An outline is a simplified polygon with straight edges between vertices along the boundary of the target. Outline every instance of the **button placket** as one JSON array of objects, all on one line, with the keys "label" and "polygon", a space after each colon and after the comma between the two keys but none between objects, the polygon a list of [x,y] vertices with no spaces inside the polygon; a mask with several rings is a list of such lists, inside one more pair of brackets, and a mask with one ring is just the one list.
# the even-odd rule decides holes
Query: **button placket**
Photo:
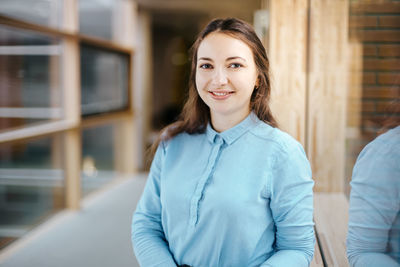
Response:
[{"label": "button placket", "polygon": [[210,156],[208,163],[208,165],[204,174],[200,179],[196,187],[195,192],[192,198],[190,210],[190,225],[195,226],[198,220],[199,208],[199,204],[202,197],[204,193],[205,187],[208,181],[211,177],[221,148],[223,144],[223,141],[221,137],[217,135],[215,138],[215,143]]}]

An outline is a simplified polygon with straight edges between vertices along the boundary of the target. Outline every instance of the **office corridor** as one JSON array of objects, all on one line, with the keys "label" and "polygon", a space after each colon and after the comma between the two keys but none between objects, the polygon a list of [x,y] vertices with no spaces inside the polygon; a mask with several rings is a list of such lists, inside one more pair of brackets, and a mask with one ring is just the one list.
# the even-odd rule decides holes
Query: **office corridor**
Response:
[{"label": "office corridor", "polygon": [[0,267],[71,267],[88,267],[93,266],[100,267],[123,266],[132,267],[139,266],[133,254],[130,239],[130,231],[131,217],[146,181],[146,175],[142,174],[111,185],[105,191],[97,193],[84,200],[80,211],[67,211],[59,213],[51,219],[28,234],[26,238],[18,241],[0,254]]}]

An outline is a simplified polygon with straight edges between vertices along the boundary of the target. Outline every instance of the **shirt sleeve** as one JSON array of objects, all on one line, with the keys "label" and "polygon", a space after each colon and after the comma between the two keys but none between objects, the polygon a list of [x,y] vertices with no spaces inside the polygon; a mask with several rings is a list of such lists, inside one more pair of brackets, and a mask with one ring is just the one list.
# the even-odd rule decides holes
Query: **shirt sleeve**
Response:
[{"label": "shirt sleeve", "polygon": [[398,187],[400,176],[398,165],[399,161],[398,156],[391,153],[391,146],[380,143],[370,143],[361,153],[354,167],[351,185],[350,203],[349,210],[349,223],[347,239],[347,255],[351,266],[400,266],[394,259],[387,254],[388,243],[389,239],[389,233],[395,219],[398,214],[400,205],[399,200],[400,193]]},{"label": "shirt sleeve", "polygon": [[132,219],[131,238],[135,254],[140,266],[145,267],[151,266],[176,267],[176,264],[170,251],[164,233],[161,221],[160,183],[160,179],[162,160],[164,153],[163,143],[161,143],[157,150],[152,163],[145,188]]},{"label": "shirt sleeve", "polygon": [[312,190],[314,183],[311,177],[311,168],[303,150],[299,143],[283,156],[276,159],[273,175],[271,182],[271,197],[270,206],[276,228],[275,253],[261,266],[272,266],[276,267],[283,266],[287,267],[292,266],[308,266],[313,258],[315,238],[314,234],[313,211],[313,192]]}]

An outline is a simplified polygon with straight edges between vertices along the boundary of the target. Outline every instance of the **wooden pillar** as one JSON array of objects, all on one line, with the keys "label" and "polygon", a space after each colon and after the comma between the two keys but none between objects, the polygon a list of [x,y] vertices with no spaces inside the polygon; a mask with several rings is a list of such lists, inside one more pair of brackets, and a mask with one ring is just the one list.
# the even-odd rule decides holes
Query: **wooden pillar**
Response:
[{"label": "wooden pillar", "polygon": [[114,136],[113,134],[114,142],[115,169],[119,172],[125,174],[133,174],[136,170],[134,154],[134,127],[133,123],[130,118],[128,119],[124,119],[116,124],[114,128]]},{"label": "wooden pillar", "polygon": [[73,209],[80,209],[81,189],[81,134],[78,128],[77,129],[69,130],[64,133],[64,173],[66,196],[66,208]]},{"label": "wooden pillar", "polygon": [[134,43],[135,35],[134,28],[135,30],[135,25],[137,9],[137,5],[134,1],[128,0],[116,0],[112,9],[112,41],[116,42],[125,46],[132,47]]},{"label": "wooden pillar", "polygon": [[272,84],[271,101],[271,107],[274,115],[278,121],[279,127],[290,134],[305,146],[306,79],[307,33],[307,16],[308,4],[307,0],[294,1],[292,0],[270,0],[270,22],[269,49],[268,53],[271,64],[271,80]]},{"label": "wooden pillar", "polygon": [[138,15],[138,21],[135,31],[137,35],[135,45],[135,54],[133,64],[133,85],[134,89],[133,94],[133,107],[135,118],[135,127],[137,135],[135,139],[136,147],[136,153],[135,157],[138,170],[139,169],[145,169],[146,161],[146,145],[148,142],[148,136],[150,135],[151,125],[150,126],[152,105],[151,103],[152,93],[152,56],[151,17],[149,13],[143,10]]},{"label": "wooden pillar", "polygon": [[[134,120],[131,118],[127,119],[123,119],[116,124],[114,128],[114,145],[115,165],[115,169],[119,172],[127,174],[131,174],[135,172],[137,168],[137,161],[135,155],[135,150],[137,147],[135,144],[136,135],[134,129]],[[115,1],[115,6],[113,9],[113,20],[112,24],[113,30],[113,40],[130,48],[133,48],[135,44],[137,13],[137,4],[133,1],[123,0]],[[129,71],[128,75],[130,75],[128,86],[130,101],[130,108],[133,112],[134,91],[133,90],[134,81],[130,78],[133,76],[133,69],[134,55],[130,58]]]},{"label": "wooden pillar", "polygon": [[[64,134],[63,158],[64,160],[64,174],[66,194],[66,207],[70,209],[80,209],[81,189],[81,134],[78,128],[81,114],[80,107],[80,67],[79,44],[77,39],[71,38],[64,38],[63,43],[62,74],[63,102],[64,118],[76,127],[67,130]],[[72,0],[68,1],[64,1],[63,16],[64,20],[62,26],[63,30],[72,33],[77,33],[79,28],[78,15],[78,4],[77,0]]]},{"label": "wooden pillar", "polygon": [[343,192],[344,188],[345,154],[346,104],[347,98],[348,80],[347,76],[348,72],[348,0],[310,0],[310,21],[308,58],[309,62],[309,70],[307,74],[308,85],[307,104],[307,132],[306,147],[313,171],[313,175],[316,181],[315,191]]}]

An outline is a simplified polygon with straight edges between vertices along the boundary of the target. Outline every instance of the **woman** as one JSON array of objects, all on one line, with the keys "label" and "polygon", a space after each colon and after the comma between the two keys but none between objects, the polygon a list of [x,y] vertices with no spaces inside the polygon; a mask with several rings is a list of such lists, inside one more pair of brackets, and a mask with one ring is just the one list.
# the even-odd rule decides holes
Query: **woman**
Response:
[{"label": "woman", "polygon": [[391,129],[376,138],[363,149],[358,157],[353,170],[351,186],[347,243],[347,254],[350,266],[375,266],[396,267],[400,267],[400,116],[400,98],[393,104],[394,108],[393,113],[385,123],[384,129]]},{"label": "woman", "polygon": [[192,48],[192,70],[190,80],[189,96],[182,112],[180,120],[166,128],[160,137],[145,189],[133,217],[132,228],[132,240],[136,256],[141,266],[175,266],[179,265],[204,266],[308,266],[313,256],[314,238],[312,215],[313,207],[311,170],[301,145],[288,135],[279,130],[268,106],[270,87],[268,74],[269,64],[264,47],[249,24],[239,20],[230,18],[212,20],[201,33]]}]

